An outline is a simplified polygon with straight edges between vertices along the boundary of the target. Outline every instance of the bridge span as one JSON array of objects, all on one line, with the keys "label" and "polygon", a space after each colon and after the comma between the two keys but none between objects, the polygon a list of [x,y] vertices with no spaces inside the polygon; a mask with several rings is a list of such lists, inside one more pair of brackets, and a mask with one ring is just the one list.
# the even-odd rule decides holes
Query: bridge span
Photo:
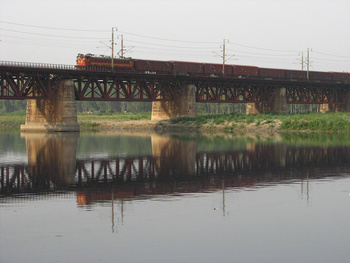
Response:
[{"label": "bridge span", "polygon": [[350,80],[340,78],[334,79],[325,78],[301,79],[283,76],[254,76],[217,74],[205,75],[182,74],[163,72],[112,70],[106,67],[89,67],[81,68],[71,65],[64,65],[10,62],[0,62],[0,99],[15,99],[20,100],[27,99],[27,111],[26,124],[22,126],[22,130],[43,131],[79,131],[79,126],[77,122],[75,100],[112,101],[147,101],[152,102],[152,120],[159,120],[187,116],[197,116],[196,102],[237,103],[247,103],[247,114],[257,114],[270,111],[277,112],[287,112],[287,105],[292,103],[303,104],[321,104],[321,111],[343,111],[350,112]]}]

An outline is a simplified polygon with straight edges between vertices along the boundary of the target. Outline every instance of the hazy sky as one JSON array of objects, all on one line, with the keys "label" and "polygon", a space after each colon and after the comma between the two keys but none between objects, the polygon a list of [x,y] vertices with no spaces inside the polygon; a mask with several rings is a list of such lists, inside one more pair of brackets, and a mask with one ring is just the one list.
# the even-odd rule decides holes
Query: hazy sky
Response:
[{"label": "hazy sky", "polygon": [[147,59],[194,61],[222,63],[222,43],[226,39],[227,64],[253,65],[261,67],[272,67],[294,69],[301,69],[301,52],[306,56],[306,50],[310,47],[310,65],[312,70],[332,71],[350,71],[350,1],[332,0],[292,0],[200,0],[36,0],[0,0],[0,60],[9,61],[43,62],[74,65],[77,53],[111,54],[111,29],[116,26],[119,30],[115,32],[116,52],[120,50],[121,35],[123,35],[124,43],[128,57]]}]

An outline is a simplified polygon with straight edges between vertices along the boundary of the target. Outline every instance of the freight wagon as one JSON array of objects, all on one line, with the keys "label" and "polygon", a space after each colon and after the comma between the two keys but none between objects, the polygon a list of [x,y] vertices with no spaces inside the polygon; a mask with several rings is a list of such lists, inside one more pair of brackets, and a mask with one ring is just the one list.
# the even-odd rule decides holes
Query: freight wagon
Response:
[{"label": "freight wagon", "polygon": [[204,69],[203,68],[203,63],[186,62],[176,61],[171,61],[172,65],[173,72],[177,75],[182,75],[195,74],[195,75],[199,74],[203,74]]},{"label": "freight wagon", "polygon": [[324,80],[329,81],[333,80],[333,74],[329,72],[320,72],[310,71],[309,74],[309,79],[312,80],[321,80],[319,81]]},{"label": "freight wagon", "polygon": [[259,75],[259,67],[249,66],[233,65],[232,68],[232,74],[239,77],[258,77]]},{"label": "freight wagon", "polygon": [[349,84],[350,82],[350,73],[346,73],[332,72],[333,78],[333,80],[338,81],[348,81]]},{"label": "freight wagon", "polygon": [[293,80],[306,80],[307,78],[307,73],[306,71],[290,70],[285,70],[285,75],[286,79]]},{"label": "freight wagon", "polygon": [[171,62],[160,61],[146,60],[134,60],[134,69],[137,71],[142,72],[148,74],[155,74],[172,72],[173,68],[171,67],[173,66]]},{"label": "freight wagon", "polygon": [[280,79],[281,78],[285,78],[285,70],[281,69],[276,69],[260,68],[259,71],[259,76],[265,78],[276,78]]},{"label": "freight wagon", "polygon": [[[136,73],[149,74],[167,74],[172,75],[195,76],[218,77],[223,75],[223,64],[207,63],[203,63],[176,61],[167,61],[145,60],[126,58],[115,58],[113,61],[113,67],[115,71],[132,71]],[[240,78],[258,78],[276,80],[307,80],[307,75],[306,71],[290,70],[266,68],[261,68],[253,66],[233,65],[225,65],[224,75]],[[77,59],[77,68],[83,69],[86,68],[94,68],[97,70],[102,68],[106,69],[110,69],[112,65],[111,57],[103,56],[97,56],[90,54],[78,54]],[[340,81],[350,83],[350,73],[325,72],[309,71],[309,79],[312,81]]]}]

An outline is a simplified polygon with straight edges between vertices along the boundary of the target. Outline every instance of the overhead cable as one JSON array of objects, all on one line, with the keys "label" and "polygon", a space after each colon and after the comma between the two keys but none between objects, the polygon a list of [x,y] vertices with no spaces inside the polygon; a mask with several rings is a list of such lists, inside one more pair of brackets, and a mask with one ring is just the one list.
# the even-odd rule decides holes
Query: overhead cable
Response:
[{"label": "overhead cable", "polygon": [[135,43],[147,45],[153,46],[168,47],[182,49],[193,49],[197,50],[199,49],[208,50],[212,50],[212,48],[196,47],[192,47],[186,46],[188,47],[182,46],[178,46],[166,45],[150,43],[143,42],[131,40],[127,40],[128,43]]},{"label": "overhead cable", "polygon": [[21,33],[26,34],[42,36],[55,37],[59,38],[80,39],[97,39],[101,40],[104,39],[108,39],[106,38],[101,38],[93,37],[95,38],[89,37],[82,37],[68,36],[64,36],[54,35],[46,34],[36,33],[28,32],[13,30],[6,29],[0,28],[0,30],[6,31],[9,32]]},{"label": "overhead cable", "polygon": [[156,37],[152,37],[143,35],[136,34],[123,31],[117,31],[124,34],[126,34],[141,37],[146,38],[158,40],[168,41],[175,42],[187,43],[202,44],[219,44],[222,42],[212,42],[194,41],[181,40],[169,39]]},{"label": "overhead cable", "polygon": [[238,50],[229,49],[225,49],[228,51],[238,53],[242,53],[256,55],[260,55],[267,56],[265,55],[272,56],[277,56],[290,57],[294,57],[296,56],[291,54],[289,55],[283,54],[285,55],[279,54],[272,54],[260,53],[250,52]]},{"label": "overhead cable", "polygon": [[335,57],[344,58],[350,58],[349,56],[345,56],[330,54],[316,51],[312,50],[314,51],[311,52],[319,54],[324,55]]},{"label": "overhead cable", "polygon": [[311,58],[314,60],[328,61],[333,62],[342,63],[346,62],[344,63],[350,63],[350,62],[348,59],[347,61],[343,60],[337,60],[325,59],[314,57]]},{"label": "overhead cable", "polygon": [[296,51],[297,50],[287,50],[273,49],[263,48],[251,46],[239,44],[238,43],[234,43],[228,42],[228,44],[244,47],[254,49],[269,51],[278,52],[300,52],[300,50]]},{"label": "overhead cable", "polygon": [[50,27],[40,26],[24,24],[16,23],[1,21],[0,22],[1,23],[14,25],[21,26],[34,28],[38,28],[54,30],[72,31],[90,32],[110,32],[110,30],[100,30],[82,29],[74,29],[64,28]]}]

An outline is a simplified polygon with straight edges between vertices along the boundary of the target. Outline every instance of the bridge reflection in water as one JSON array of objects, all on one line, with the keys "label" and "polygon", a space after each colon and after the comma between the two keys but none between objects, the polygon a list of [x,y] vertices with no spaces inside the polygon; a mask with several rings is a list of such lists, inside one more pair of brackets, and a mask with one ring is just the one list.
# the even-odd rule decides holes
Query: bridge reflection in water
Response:
[{"label": "bridge reflection in water", "polygon": [[242,150],[203,152],[197,150],[197,142],[193,139],[184,140],[171,137],[156,135],[151,135],[152,155],[97,158],[76,158],[77,143],[79,135],[75,133],[70,134],[62,133],[60,134],[24,134],[28,158],[28,163],[12,163],[0,164],[1,180],[1,186],[0,190],[2,196],[24,193],[60,194],[64,191],[76,191],[78,204],[82,205],[100,201],[122,198],[140,199],[153,197],[159,195],[168,195],[220,190],[224,188],[252,188],[281,183],[293,183],[307,180],[348,175],[350,171],[350,146],[324,147],[299,147],[278,143],[251,142]]}]

